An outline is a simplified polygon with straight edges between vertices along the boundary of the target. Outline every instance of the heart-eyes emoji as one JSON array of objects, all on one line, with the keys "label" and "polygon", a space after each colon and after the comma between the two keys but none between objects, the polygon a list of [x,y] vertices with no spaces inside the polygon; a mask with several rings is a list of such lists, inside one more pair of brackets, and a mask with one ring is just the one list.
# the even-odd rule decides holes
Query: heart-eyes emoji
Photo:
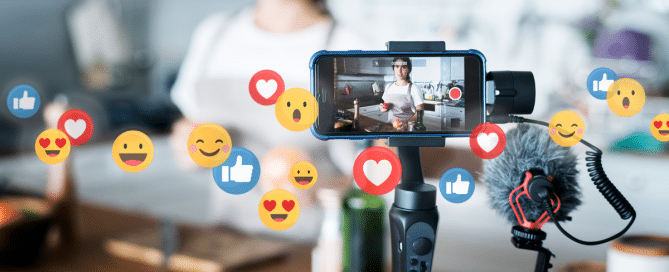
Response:
[{"label": "heart-eyes emoji", "polygon": [[650,129],[651,133],[657,140],[662,141],[669,141],[669,114],[664,113],[656,116],[651,122]]},{"label": "heart-eyes emoji", "polygon": [[300,207],[298,202],[294,195],[285,190],[279,189],[275,189],[264,195],[260,202],[258,209],[261,221],[270,229],[279,231],[287,229],[294,225],[298,218],[300,211]]},{"label": "heart-eyes emoji", "polygon": [[39,159],[48,164],[57,164],[63,162],[69,155],[71,146],[67,135],[58,129],[50,129],[42,132],[37,138],[35,144],[35,151]]}]

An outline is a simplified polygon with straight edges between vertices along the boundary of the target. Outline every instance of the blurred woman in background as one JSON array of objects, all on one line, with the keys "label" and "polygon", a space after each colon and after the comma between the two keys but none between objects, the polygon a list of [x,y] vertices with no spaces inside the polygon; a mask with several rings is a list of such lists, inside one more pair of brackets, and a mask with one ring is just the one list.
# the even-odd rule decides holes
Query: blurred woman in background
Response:
[{"label": "blurred woman in background", "polygon": [[[180,70],[171,94],[172,100],[179,108],[185,117],[174,124],[171,142],[183,168],[195,168],[199,167],[188,157],[186,141],[193,128],[202,123],[218,123],[231,133],[233,145],[243,147],[253,152],[261,161],[261,175],[260,186],[243,195],[244,199],[233,198],[211,182],[210,213],[214,222],[235,222],[235,226],[250,231],[267,231],[258,218],[257,204],[264,192],[274,189],[285,189],[295,194],[303,208],[298,222],[291,229],[281,232],[303,240],[317,237],[319,226],[320,211],[308,207],[316,190],[325,187],[343,188],[348,186],[346,179],[336,178],[339,174],[329,159],[326,144],[316,139],[309,131],[295,132],[286,130],[276,120],[273,106],[262,106],[254,102],[249,93],[249,81],[256,72],[266,69],[273,70],[283,77],[286,89],[298,87],[309,90],[310,74],[308,65],[311,55],[322,49],[334,50],[367,49],[362,41],[349,32],[337,26],[327,10],[323,1],[315,0],[259,0],[252,6],[228,16],[216,14],[204,19],[194,32],[188,52]],[[318,183],[310,190],[298,190],[289,182],[288,173],[293,164],[302,160],[311,161],[319,173]]]}]

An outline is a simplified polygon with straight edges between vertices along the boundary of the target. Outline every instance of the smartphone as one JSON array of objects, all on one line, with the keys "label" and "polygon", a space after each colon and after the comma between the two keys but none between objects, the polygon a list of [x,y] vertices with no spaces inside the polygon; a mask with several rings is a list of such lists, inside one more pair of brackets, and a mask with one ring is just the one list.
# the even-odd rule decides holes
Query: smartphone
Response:
[{"label": "smartphone", "polygon": [[468,136],[477,125],[485,122],[485,56],[475,49],[464,51],[418,52],[358,51],[319,51],[312,56],[310,64],[312,92],[319,103],[319,115],[312,128],[312,132],[318,139],[369,139],[395,137],[435,136],[444,137]]}]

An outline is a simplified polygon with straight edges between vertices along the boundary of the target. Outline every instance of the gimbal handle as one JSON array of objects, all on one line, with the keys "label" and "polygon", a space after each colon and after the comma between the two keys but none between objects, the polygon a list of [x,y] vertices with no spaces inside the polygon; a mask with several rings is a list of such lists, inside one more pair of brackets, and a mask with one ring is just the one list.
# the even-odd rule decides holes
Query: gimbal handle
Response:
[{"label": "gimbal handle", "polygon": [[[395,189],[395,200],[389,212],[392,258],[392,272],[425,272],[431,270],[439,216],[436,206],[436,186],[425,184],[422,169],[419,148],[423,146],[428,147],[445,147],[445,137],[390,137],[387,145],[398,147],[398,154],[402,167],[402,175],[401,182]],[[445,42],[394,42],[387,42],[388,52],[438,52],[445,51]]]}]

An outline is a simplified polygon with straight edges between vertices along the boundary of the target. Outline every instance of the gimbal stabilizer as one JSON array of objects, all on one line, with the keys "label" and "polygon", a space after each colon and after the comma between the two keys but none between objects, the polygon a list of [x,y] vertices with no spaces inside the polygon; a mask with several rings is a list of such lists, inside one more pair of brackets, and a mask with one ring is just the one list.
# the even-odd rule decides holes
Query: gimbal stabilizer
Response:
[{"label": "gimbal stabilizer", "polygon": [[[445,137],[389,137],[388,146],[398,147],[398,154],[402,167],[402,175],[400,184],[395,188],[395,200],[389,212],[393,272],[400,272],[404,271],[417,272],[431,271],[439,214],[436,207],[436,200],[437,190],[435,186],[424,183],[419,147],[445,147]],[[535,94],[534,79],[531,72],[489,72],[486,77],[488,90],[496,90],[495,95],[496,102],[493,112],[500,115],[531,113],[534,107]],[[387,42],[389,52],[436,52],[445,51],[445,42]]]}]

